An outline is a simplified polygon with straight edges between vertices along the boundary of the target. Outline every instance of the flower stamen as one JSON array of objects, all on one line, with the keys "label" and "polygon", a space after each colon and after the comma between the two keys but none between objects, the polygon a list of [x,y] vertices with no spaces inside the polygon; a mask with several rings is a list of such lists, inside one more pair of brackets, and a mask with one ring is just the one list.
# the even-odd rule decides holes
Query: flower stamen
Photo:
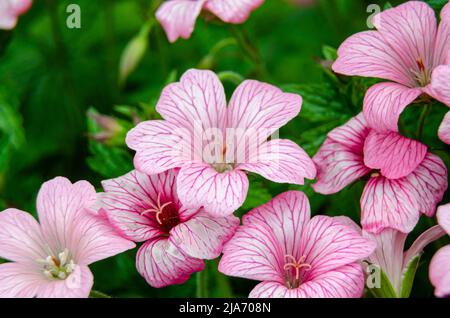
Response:
[{"label": "flower stamen", "polygon": [[160,197],[161,199],[161,193],[158,193],[157,202],[156,206],[150,202],[151,208],[141,212],[141,215],[144,215],[148,213],[156,213],[156,219],[159,224],[162,225],[163,223],[161,219],[161,216],[164,210],[164,208],[173,203],[171,202],[167,202],[162,205],[161,204]]},{"label": "flower stamen", "polygon": [[293,281],[289,281],[288,284],[290,288],[294,288],[299,286],[300,284],[300,278],[301,270],[310,271],[312,268],[311,264],[305,263],[306,257],[306,256],[299,257],[301,258],[297,260],[294,256],[290,255],[285,255],[284,257],[286,261],[286,262],[283,268],[285,271],[289,271],[290,269],[294,269],[295,271],[295,280]]}]

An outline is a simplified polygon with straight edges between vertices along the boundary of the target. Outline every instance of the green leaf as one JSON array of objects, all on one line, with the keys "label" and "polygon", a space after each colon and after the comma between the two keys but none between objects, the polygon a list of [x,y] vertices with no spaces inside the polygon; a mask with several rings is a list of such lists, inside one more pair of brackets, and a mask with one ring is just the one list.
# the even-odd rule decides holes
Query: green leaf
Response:
[{"label": "green leaf", "polygon": [[326,59],[331,61],[335,61],[337,58],[337,52],[336,48],[334,48],[330,46],[325,45],[322,49],[322,52],[325,58]]},{"label": "green leaf", "polygon": [[418,254],[409,261],[409,262],[406,266],[402,274],[402,283],[400,297],[403,298],[409,298],[412,289],[415,276],[419,263],[422,254]]},{"label": "green leaf", "polygon": [[397,294],[389,279],[387,275],[378,265],[369,263],[369,266],[372,266],[375,270],[369,274],[371,274],[376,275],[374,274],[379,273],[379,277],[376,277],[376,279],[379,279],[379,286],[375,286],[374,288],[369,288],[371,287],[367,286],[368,289],[372,294],[375,298],[398,298]]},{"label": "green leaf", "polygon": [[241,210],[245,210],[247,211],[252,209],[266,202],[270,201],[272,198],[272,196],[268,189],[265,186],[262,180],[255,178],[257,177],[249,176],[251,180],[250,185],[246,199],[242,206]]}]

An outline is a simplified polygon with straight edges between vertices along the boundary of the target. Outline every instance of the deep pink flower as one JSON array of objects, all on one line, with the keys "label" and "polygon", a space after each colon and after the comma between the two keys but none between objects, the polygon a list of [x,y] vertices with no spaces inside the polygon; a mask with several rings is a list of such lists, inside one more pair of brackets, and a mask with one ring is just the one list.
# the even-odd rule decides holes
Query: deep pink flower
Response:
[{"label": "deep pink flower", "polygon": [[134,247],[134,243],[117,234],[102,214],[96,215],[87,210],[96,202],[96,192],[92,185],[85,181],[81,181],[74,184],[61,176],[43,184],[37,198],[37,211],[39,216],[40,224],[28,213],[15,209],[8,209],[0,213],[0,257],[13,262],[0,264],[0,297],[58,297],[88,297],[93,283],[93,276],[87,265],[118,254]]},{"label": "deep pink flower", "polygon": [[417,224],[421,212],[429,216],[434,215],[436,206],[442,199],[443,195],[447,188],[447,170],[445,165],[439,157],[427,151],[427,147],[419,142],[404,137],[395,132],[384,134],[379,133],[368,127],[363,115],[361,113],[344,125],[331,131],[319,151],[313,159],[318,168],[318,182],[312,186],[318,192],[324,194],[336,193],[359,178],[370,174],[370,178],[365,187],[361,200],[361,223],[367,232],[378,233],[385,228],[392,228],[408,234]]},{"label": "deep pink flower", "polygon": [[291,141],[280,139],[266,140],[275,132],[298,114],[303,100],[299,95],[284,93],[279,89],[268,84],[250,80],[245,81],[235,90],[227,109],[224,88],[216,75],[210,71],[190,70],[184,74],[179,82],[168,85],[163,91],[156,108],[164,119],[143,122],[129,132],[126,139],[127,145],[137,152],[134,161],[136,169],[147,174],[157,174],[172,168],[181,168],[177,181],[178,195],[184,206],[191,207],[204,206],[205,210],[214,215],[223,216],[231,214],[242,205],[246,197],[249,184],[245,171],[257,173],[272,181],[281,183],[304,184],[304,178],[314,179],[316,172],[314,163],[300,147]]},{"label": "deep pink flower", "polygon": [[377,243],[377,247],[375,251],[367,260],[372,264],[379,266],[387,276],[398,297],[400,297],[402,292],[402,286],[404,275],[411,261],[422,253],[424,248],[429,244],[445,235],[444,230],[439,226],[434,226],[423,233],[418,237],[407,251],[405,251],[405,245],[408,234],[389,228],[383,229],[378,235],[363,231],[363,236],[369,238]]},{"label": "deep pink flower", "polygon": [[208,11],[219,18],[226,23],[239,24],[245,22],[248,18],[251,12],[263,4],[264,0],[170,0],[164,2],[157,11],[156,17],[163,27],[170,42],[174,42],[180,37],[186,39],[190,37],[194,29],[195,23],[202,10]]},{"label": "deep pink flower", "polygon": [[361,297],[364,289],[364,275],[359,260],[368,257],[375,249],[375,243],[361,235],[355,223],[345,217],[316,216],[310,219],[310,207],[306,194],[296,191],[290,191],[277,196],[269,202],[251,211],[243,217],[243,225],[239,227],[234,237],[225,245],[224,254],[219,265],[219,271],[227,275],[262,281],[250,292],[250,297],[273,298],[302,298]]},{"label": "deep pink flower", "polygon": [[162,287],[173,284],[183,284],[193,272],[201,271],[204,267],[204,259],[213,259],[218,257],[222,251],[223,244],[233,235],[239,223],[239,219],[233,216],[215,218],[204,212],[202,208],[190,209],[183,206],[178,199],[176,188],[176,179],[177,173],[174,169],[163,173],[149,176],[135,170],[122,177],[102,182],[105,192],[99,194],[101,211],[105,211],[111,223],[126,237],[136,242],[145,242],[140,248],[137,254],[136,265],[139,272],[152,287]]},{"label": "deep pink flower", "polygon": [[364,103],[364,115],[369,125],[378,132],[398,131],[398,120],[402,111],[418,97],[422,94],[426,94],[440,101],[450,107],[450,90],[448,85],[450,77],[450,3],[445,6],[441,13],[441,22],[438,29],[434,11],[429,5],[420,1],[409,1],[401,5],[384,11],[374,17],[373,22],[378,31],[367,31],[356,34],[347,39],[340,47],[338,53],[338,58],[332,67],[334,71],[341,74],[373,77],[385,79],[392,82],[376,84],[368,90]]},{"label": "deep pink flower", "polygon": [[32,4],[32,0],[0,0],[0,29],[4,29],[8,30],[12,29],[16,26],[17,22],[19,16],[28,11]]},{"label": "deep pink flower", "polygon": [[[429,272],[429,276],[432,283],[435,288],[435,295],[438,297],[445,297],[450,296],[450,273],[448,269],[450,268],[450,245],[447,245],[439,250],[434,256],[430,264]],[[447,204],[438,208],[437,218],[440,226],[445,230],[448,235],[450,235],[450,204]]]}]

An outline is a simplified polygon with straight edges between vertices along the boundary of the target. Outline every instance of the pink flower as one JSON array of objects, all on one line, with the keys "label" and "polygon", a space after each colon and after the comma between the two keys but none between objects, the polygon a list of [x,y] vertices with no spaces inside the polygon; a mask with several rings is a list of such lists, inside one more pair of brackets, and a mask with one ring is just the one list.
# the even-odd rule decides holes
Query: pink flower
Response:
[{"label": "pink flower", "polygon": [[374,17],[373,22],[378,31],[367,31],[356,34],[347,39],[340,47],[338,53],[338,58],[332,67],[334,71],[341,74],[373,77],[385,79],[391,81],[374,85],[367,92],[364,103],[364,115],[369,126],[380,132],[398,131],[398,120],[402,111],[418,97],[422,94],[426,94],[436,99],[450,107],[450,91],[448,83],[450,78],[450,3],[445,6],[441,13],[441,22],[438,29],[434,11],[429,5],[420,1],[409,1],[399,6],[385,11]]},{"label": "pink flower", "polygon": [[447,169],[441,159],[427,151],[427,147],[419,142],[404,137],[394,132],[383,134],[376,132],[368,127],[362,113],[341,127],[335,129],[329,133],[327,139],[313,159],[318,168],[318,182],[312,186],[318,192],[324,194],[336,193],[354,181],[366,175],[371,174],[361,198],[361,222],[365,230],[377,234],[385,228],[392,228],[405,233],[410,233],[419,220],[420,212],[424,213],[428,216],[433,216],[437,205],[442,199],[443,195],[447,188]]},{"label": "pink flower", "polygon": [[[367,259],[369,263],[376,265],[386,274],[395,292],[397,297],[409,298],[410,290],[412,286],[412,280],[407,284],[404,283],[405,274],[412,261],[422,253],[424,248],[429,244],[445,235],[444,230],[439,226],[434,226],[420,235],[414,242],[409,249],[405,252],[405,244],[408,234],[403,233],[394,229],[386,228],[376,235],[363,230],[363,236],[369,238],[377,243],[377,247],[374,253]],[[415,275],[412,276],[413,280]]]},{"label": "pink flower", "polygon": [[0,0],[0,29],[4,29],[8,30],[12,29],[16,26],[17,22],[19,16],[28,11],[32,4],[32,0]]},{"label": "pink flower", "polygon": [[183,206],[177,197],[176,184],[177,171],[170,170],[160,174],[148,176],[135,170],[122,177],[102,182],[105,192],[99,194],[100,207],[107,215],[111,223],[126,237],[136,242],[145,242],[140,248],[137,254],[136,265],[139,272],[151,286],[158,288],[173,284],[183,284],[193,272],[201,271],[204,267],[204,259],[213,259],[218,257],[222,251],[223,244],[233,235],[239,223],[239,219],[233,216],[215,218],[204,212],[202,208],[191,209]]},{"label": "pink flower", "polygon": [[227,23],[240,24],[245,22],[248,18],[251,12],[263,4],[264,0],[170,0],[164,2],[157,11],[156,17],[163,27],[170,42],[174,42],[180,37],[186,39],[190,37],[194,29],[195,23],[202,10],[208,11],[222,20]]},{"label": "pink flower", "polygon": [[231,214],[242,205],[246,197],[249,184],[245,171],[257,173],[272,181],[281,183],[304,184],[304,178],[314,179],[316,172],[314,163],[300,147],[290,140],[274,139],[267,141],[268,137],[297,115],[300,111],[302,100],[299,95],[284,93],[279,89],[271,85],[250,80],[245,81],[235,90],[227,109],[224,88],[215,74],[210,71],[190,70],[184,74],[179,82],[168,85],[163,91],[156,108],[164,119],[143,122],[129,132],[126,139],[127,145],[137,152],[134,161],[137,170],[149,174],[157,174],[173,168],[181,168],[177,180],[178,196],[185,207],[194,207],[203,206],[207,212],[217,216],[225,216]]},{"label": "pink flower", "polygon": [[[445,297],[450,296],[450,273],[448,269],[450,268],[450,245],[447,245],[439,250],[434,256],[430,264],[429,271],[429,276],[432,283],[435,288],[435,293],[436,297]],[[450,204],[448,204],[443,206],[439,207],[437,215],[438,221],[441,227],[450,235]]]},{"label": "pink flower", "polygon": [[251,211],[243,217],[243,224],[237,231],[234,237],[225,245],[224,254],[219,265],[219,271],[227,275],[262,281],[250,292],[250,297],[260,298],[300,298],[361,297],[364,289],[364,274],[359,260],[368,257],[375,249],[375,243],[363,237],[356,225],[347,217],[316,216],[310,219],[310,206],[307,198],[302,192],[290,191],[277,196],[269,202]]},{"label": "pink flower", "polygon": [[132,248],[136,245],[120,236],[112,229],[104,215],[94,215],[87,210],[95,203],[96,195],[95,190],[87,181],[81,181],[74,184],[61,176],[43,184],[38,194],[37,201],[37,211],[39,216],[40,224],[28,213],[15,209],[8,209],[0,213],[0,257],[13,262],[0,264],[0,297],[40,297],[44,298],[51,297],[88,297],[93,283],[93,276],[88,267],[91,263],[110,257]]}]

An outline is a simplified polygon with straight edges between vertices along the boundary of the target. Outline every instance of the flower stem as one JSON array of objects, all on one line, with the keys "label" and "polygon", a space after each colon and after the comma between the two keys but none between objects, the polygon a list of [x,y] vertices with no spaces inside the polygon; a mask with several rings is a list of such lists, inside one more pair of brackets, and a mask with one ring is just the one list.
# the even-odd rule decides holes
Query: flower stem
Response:
[{"label": "flower stem", "polygon": [[243,76],[238,73],[231,71],[225,71],[218,73],[218,75],[219,78],[222,82],[227,81],[236,85],[236,86],[242,83],[244,80]]},{"label": "flower stem", "polygon": [[106,294],[99,291],[93,290],[92,289],[89,295],[89,298],[112,298],[112,297]]},{"label": "flower stem", "polygon": [[196,276],[196,297],[199,298],[207,298],[208,296],[207,271],[207,267],[206,265],[204,270],[197,273]]},{"label": "flower stem", "polygon": [[424,129],[426,120],[431,111],[431,104],[427,104],[423,110],[419,119],[418,127],[416,136],[418,140],[422,140],[423,138]]}]

